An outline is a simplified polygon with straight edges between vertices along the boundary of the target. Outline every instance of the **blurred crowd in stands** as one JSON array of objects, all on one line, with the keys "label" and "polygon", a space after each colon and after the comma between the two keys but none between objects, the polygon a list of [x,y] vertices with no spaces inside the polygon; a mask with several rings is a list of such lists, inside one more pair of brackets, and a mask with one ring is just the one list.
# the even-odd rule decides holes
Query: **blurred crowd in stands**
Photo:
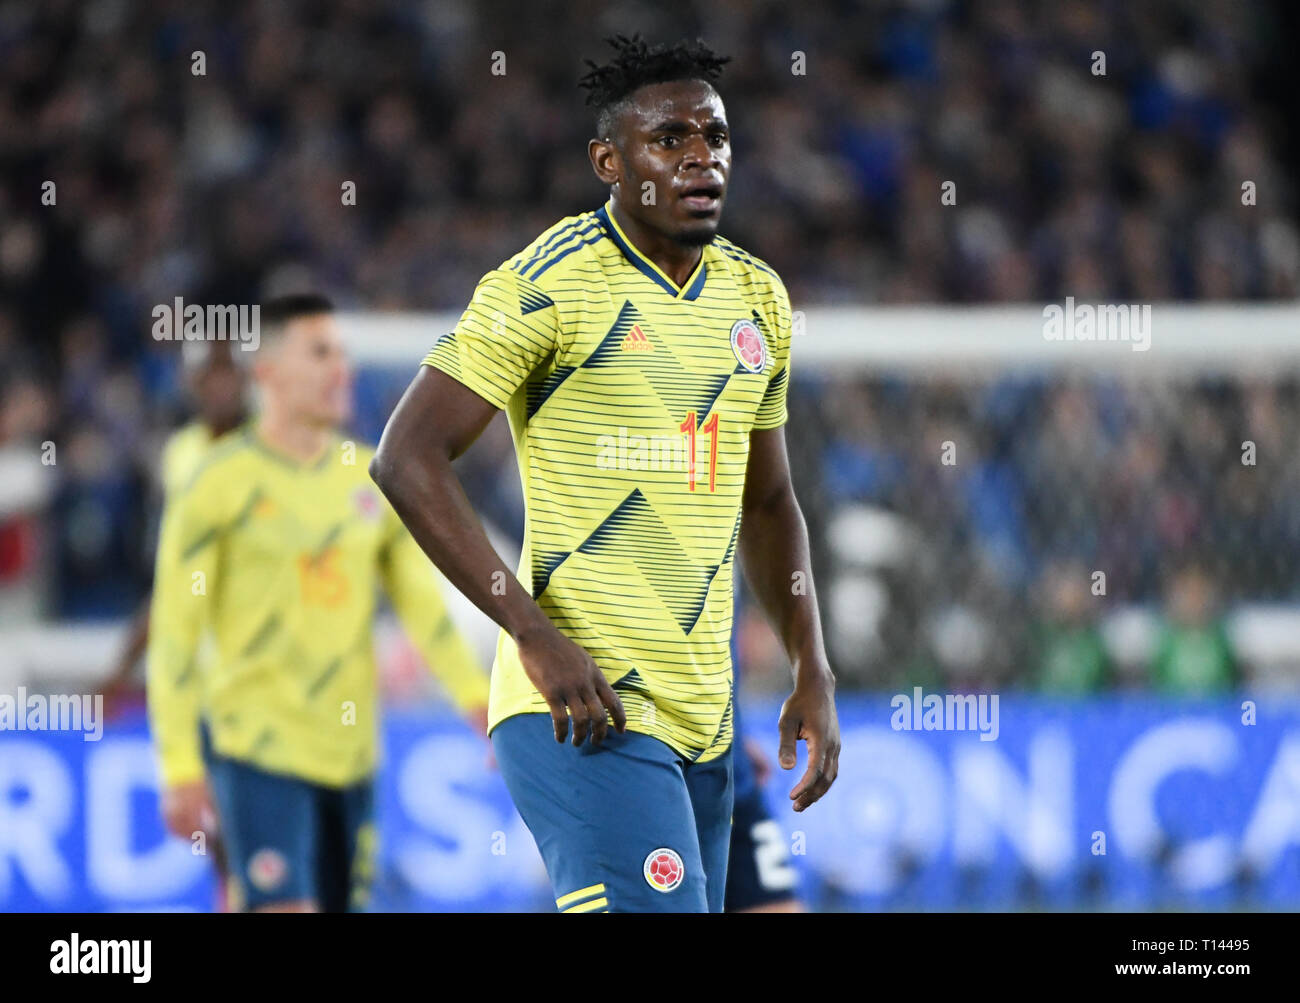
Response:
[{"label": "blurred crowd in stands", "polygon": [[[357,0],[336,3],[94,0],[0,1],[0,622],[126,615],[149,588],[155,466],[162,439],[184,414],[176,345],[149,337],[151,308],[174,300],[241,305],[292,287],[317,286],[346,309],[459,310],[479,277],[560,217],[595,207],[604,197],[584,157],[593,124],[576,84],[584,56],[604,60],[604,36],[638,30],[651,39],[698,35],[734,58],[720,84],[733,126],[735,162],[724,232],[780,271],[796,305],[1042,302],[1069,295],[1095,302],[1289,299],[1300,289],[1300,246],[1283,127],[1263,85],[1283,40],[1264,6],[1223,2],[742,3],[737,0],[660,4]],[[881,514],[919,542],[893,562],[889,602],[846,568],[847,601],[889,611],[854,651],[863,666],[885,662],[921,679],[946,650],[974,652],[979,623],[999,625],[978,684],[1020,674],[1059,688],[1108,685],[1114,674],[1072,583],[1105,567],[1108,596],[1168,605],[1170,626],[1153,679],[1219,682],[1238,672],[1216,618],[1222,602],[1296,596],[1286,553],[1297,553],[1295,384],[1279,380],[1185,385],[795,381],[799,476],[822,565],[845,560],[834,533],[861,540]],[[518,506],[497,490],[509,443],[499,435],[476,474],[484,499],[509,523]],[[361,400],[361,425],[377,429],[392,396],[377,390]],[[948,469],[930,462],[942,440],[955,441],[962,461]],[[1241,440],[1259,443],[1260,465],[1241,463]]]},{"label": "blurred crowd in stands", "polygon": [[[1134,380],[1094,375],[951,380],[902,374],[891,377],[806,379],[793,390],[787,437],[805,512],[816,527],[814,563],[834,588],[827,614],[839,626],[840,660],[864,685],[1029,686],[1064,692],[1148,684],[1188,693],[1211,692],[1252,681],[1232,651],[1223,616],[1236,604],[1296,604],[1300,597],[1294,557],[1300,549],[1300,379],[1174,378]],[[1128,607],[1155,614],[1145,642],[1117,647],[1101,635],[1105,619]]]}]

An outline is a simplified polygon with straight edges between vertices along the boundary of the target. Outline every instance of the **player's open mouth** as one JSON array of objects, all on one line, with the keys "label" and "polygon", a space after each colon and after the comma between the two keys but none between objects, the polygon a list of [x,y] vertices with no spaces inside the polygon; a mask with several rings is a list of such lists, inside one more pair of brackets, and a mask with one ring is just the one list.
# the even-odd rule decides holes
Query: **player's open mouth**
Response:
[{"label": "player's open mouth", "polygon": [[720,186],[707,184],[688,186],[682,192],[680,196],[681,201],[689,208],[695,211],[707,212],[716,210],[720,204],[722,190]]}]

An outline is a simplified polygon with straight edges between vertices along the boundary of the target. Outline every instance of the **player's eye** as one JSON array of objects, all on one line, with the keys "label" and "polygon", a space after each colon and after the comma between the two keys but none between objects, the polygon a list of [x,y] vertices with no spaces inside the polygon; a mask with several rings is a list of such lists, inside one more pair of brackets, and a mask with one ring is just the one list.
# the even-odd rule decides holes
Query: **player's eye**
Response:
[{"label": "player's eye", "polygon": [[672,148],[678,141],[678,137],[672,135],[669,135],[661,137],[660,142],[667,148]]},{"label": "player's eye", "polygon": [[715,133],[710,136],[710,141],[716,146],[721,146],[725,144],[728,138],[725,133]]}]

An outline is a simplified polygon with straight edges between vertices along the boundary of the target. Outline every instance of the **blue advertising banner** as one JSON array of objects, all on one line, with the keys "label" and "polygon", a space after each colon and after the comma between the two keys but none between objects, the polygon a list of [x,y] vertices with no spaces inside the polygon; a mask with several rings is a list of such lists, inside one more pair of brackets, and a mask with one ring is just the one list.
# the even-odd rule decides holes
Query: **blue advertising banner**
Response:
[{"label": "blue advertising banner", "polygon": [[[1006,697],[966,721],[909,694],[904,699],[845,697],[840,700],[843,751],[838,781],[828,798],[801,815],[791,812],[786,794],[798,776],[775,770],[766,796],[801,873],[801,892],[818,909],[1300,909],[1300,703],[1241,700],[1213,704],[1131,697],[1059,703]],[[0,730],[0,911],[209,909],[215,897],[209,861],[185,841],[165,836],[158,813],[156,774],[145,723],[138,716],[109,724],[99,741],[78,731]],[[442,712],[402,710],[388,714],[378,800],[381,852],[373,907],[383,910],[547,910],[554,907],[537,851],[491,764],[487,744]],[[777,704],[759,703],[745,709],[748,730],[775,758]]]}]

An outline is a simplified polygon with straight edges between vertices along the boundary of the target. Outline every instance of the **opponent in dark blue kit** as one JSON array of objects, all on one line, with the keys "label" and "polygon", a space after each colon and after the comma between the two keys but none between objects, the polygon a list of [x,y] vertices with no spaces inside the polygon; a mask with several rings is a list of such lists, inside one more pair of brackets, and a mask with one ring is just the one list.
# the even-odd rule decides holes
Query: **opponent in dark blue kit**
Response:
[{"label": "opponent in dark blue kit", "polygon": [[[739,662],[733,637],[732,652],[736,679],[733,697],[734,717],[733,775],[734,803],[724,906],[726,912],[803,912],[803,908],[797,896],[798,875],[792,864],[787,834],[769,812],[763,788],[771,766],[759,743],[746,737],[740,713],[738,673]],[[737,620],[741,605],[737,601]]]}]

